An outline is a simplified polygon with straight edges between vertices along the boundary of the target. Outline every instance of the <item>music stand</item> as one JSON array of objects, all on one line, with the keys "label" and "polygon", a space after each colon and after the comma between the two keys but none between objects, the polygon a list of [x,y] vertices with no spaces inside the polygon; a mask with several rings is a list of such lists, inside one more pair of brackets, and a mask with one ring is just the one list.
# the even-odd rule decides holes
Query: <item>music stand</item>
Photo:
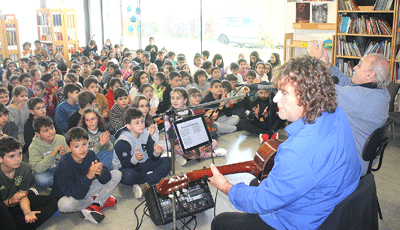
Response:
[{"label": "music stand", "polygon": [[189,116],[183,119],[173,122],[173,126],[183,153],[186,153],[198,148],[204,146],[208,144],[212,145],[212,139],[207,127],[205,120],[202,114],[193,116]]}]

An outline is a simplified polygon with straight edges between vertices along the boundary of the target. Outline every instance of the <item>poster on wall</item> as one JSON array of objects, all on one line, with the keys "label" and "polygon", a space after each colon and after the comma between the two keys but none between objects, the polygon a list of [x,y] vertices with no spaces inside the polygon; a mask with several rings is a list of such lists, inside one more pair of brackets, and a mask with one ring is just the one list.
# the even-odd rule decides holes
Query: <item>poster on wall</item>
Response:
[{"label": "poster on wall", "polygon": [[312,6],[312,23],[327,23],[328,19],[328,4],[326,3],[321,4],[315,3],[313,3]]},{"label": "poster on wall", "polygon": [[296,3],[296,23],[309,23],[310,21],[310,3]]}]

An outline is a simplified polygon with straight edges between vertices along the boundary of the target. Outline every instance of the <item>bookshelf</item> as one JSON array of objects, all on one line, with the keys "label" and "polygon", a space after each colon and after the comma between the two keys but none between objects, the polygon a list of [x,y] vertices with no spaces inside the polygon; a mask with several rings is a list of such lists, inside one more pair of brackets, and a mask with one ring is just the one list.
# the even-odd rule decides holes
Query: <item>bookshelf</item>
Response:
[{"label": "bookshelf", "polygon": [[12,15],[0,15],[0,62],[2,63],[5,58],[10,58],[13,62],[18,62],[20,58],[20,43],[19,39],[18,20]]},{"label": "bookshelf", "polygon": [[398,23],[399,17],[399,0],[337,0],[337,11],[335,37],[334,45],[335,49],[333,61],[334,65],[338,66],[341,71],[352,77],[353,69],[364,55],[371,53],[380,53],[384,55],[390,63],[391,69],[391,81],[396,80],[400,61],[395,61],[396,48],[399,41],[399,33]]},{"label": "bookshelf", "polygon": [[68,65],[70,58],[70,53],[72,53],[76,50],[78,50],[77,27],[77,21],[76,14],[74,9],[37,9],[36,11],[37,15],[38,37],[41,42],[43,46],[48,52],[50,56],[54,56],[56,51],[61,51],[62,54]]}]

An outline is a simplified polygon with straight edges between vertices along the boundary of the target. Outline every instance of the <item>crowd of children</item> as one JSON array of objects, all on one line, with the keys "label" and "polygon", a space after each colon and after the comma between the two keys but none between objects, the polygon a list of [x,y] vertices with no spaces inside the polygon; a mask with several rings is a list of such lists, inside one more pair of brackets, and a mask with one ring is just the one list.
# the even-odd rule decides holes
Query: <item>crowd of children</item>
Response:
[{"label": "crowd of children", "polygon": [[[280,64],[279,55],[273,52],[269,62],[262,62],[257,51],[251,52],[249,62],[240,54],[237,62],[225,64],[222,54],[216,54],[210,60],[210,52],[206,51],[195,55],[192,63],[188,63],[184,54],[177,54],[164,48],[159,51],[152,36],[145,50],[137,49],[135,55],[128,49],[111,43],[108,39],[99,55],[96,43],[91,40],[83,53],[75,52],[68,66],[60,53],[55,53],[53,60],[44,50],[39,41],[35,41],[36,50],[29,52],[30,44],[24,43],[24,56],[17,64],[6,57],[0,75],[0,183],[1,209],[8,211],[0,219],[11,228],[29,229],[37,227],[49,218],[61,212],[78,212],[81,217],[95,223],[101,222],[104,218],[103,208],[115,206],[117,201],[111,194],[118,184],[132,185],[135,197],[140,198],[150,187],[168,175],[171,169],[171,160],[161,144],[166,140],[158,138],[163,128],[167,139],[177,139],[165,112],[215,101],[249,93],[249,88],[237,86],[237,83],[251,83],[268,82],[272,80],[272,70]],[[173,147],[178,163],[183,165],[189,160],[223,156],[227,153],[224,149],[216,148],[218,138],[221,134],[244,130],[260,136],[261,142],[278,137],[277,131],[284,123],[277,115],[278,109],[272,100],[273,94],[265,90],[258,90],[255,95],[221,101],[209,106],[177,113],[175,119],[182,119],[189,115],[203,114],[213,139],[210,144],[188,152],[183,152],[178,142]],[[50,196],[38,195],[32,187],[34,182],[39,187],[48,189]]]}]

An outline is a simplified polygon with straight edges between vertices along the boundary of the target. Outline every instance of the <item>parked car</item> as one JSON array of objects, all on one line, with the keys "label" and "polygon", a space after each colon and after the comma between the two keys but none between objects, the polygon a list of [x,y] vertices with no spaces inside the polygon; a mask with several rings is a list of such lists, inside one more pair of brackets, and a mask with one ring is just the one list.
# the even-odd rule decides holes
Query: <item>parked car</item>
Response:
[{"label": "parked car", "polygon": [[260,23],[249,17],[223,17],[218,20],[216,24],[216,28],[215,39],[221,43],[226,44],[235,43],[241,46],[248,45],[259,45],[259,41],[258,34],[261,28]]}]

